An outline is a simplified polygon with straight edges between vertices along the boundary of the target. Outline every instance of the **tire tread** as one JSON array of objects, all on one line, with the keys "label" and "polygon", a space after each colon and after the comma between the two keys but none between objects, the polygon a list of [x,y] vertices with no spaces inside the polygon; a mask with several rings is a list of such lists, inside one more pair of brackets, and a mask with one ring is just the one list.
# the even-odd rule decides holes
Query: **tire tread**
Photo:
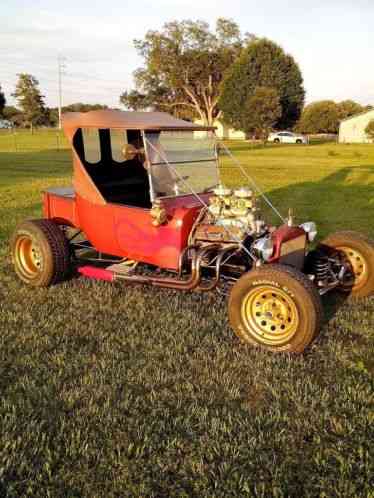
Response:
[{"label": "tire tread", "polygon": [[[265,348],[275,352],[290,352],[301,353],[316,337],[323,323],[324,312],[321,299],[317,289],[313,283],[302,273],[298,270],[289,266],[278,264],[263,265],[261,268],[252,270],[242,276],[237,282],[234,287],[244,285],[247,280],[249,275],[253,272],[257,272],[257,275],[270,280],[279,281],[280,274],[285,275],[298,283],[303,288],[310,298],[310,304],[314,312],[315,322],[312,333],[309,332],[307,337],[300,343],[289,346],[280,347],[264,346]],[[251,340],[250,337],[240,332],[240,328],[235,327],[235,320],[230,317],[230,321],[237,335],[247,342],[258,345],[255,340]],[[236,305],[234,296],[231,293],[229,301],[229,312]],[[230,316],[232,316],[231,311]]]}]

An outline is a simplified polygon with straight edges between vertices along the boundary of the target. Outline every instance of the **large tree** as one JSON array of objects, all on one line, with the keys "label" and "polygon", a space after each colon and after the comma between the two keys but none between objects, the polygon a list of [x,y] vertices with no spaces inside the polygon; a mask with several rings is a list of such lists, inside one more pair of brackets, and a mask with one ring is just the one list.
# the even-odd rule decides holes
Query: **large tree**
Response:
[{"label": "large tree", "polygon": [[349,99],[340,102],[336,105],[338,105],[338,111],[339,117],[340,119],[344,119],[364,111],[365,107],[354,101]]},{"label": "large tree", "polygon": [[265,142],[270,131],[282,114],[282,109],[277,91],[273,88],[261,87],[256,87],[252,96],[250,96],[244,106],[243,121],[243,130],[246,134],[253,133],[261,138]]},{"label": "large tree", "polygon": [[237,57],[243,45],[248,42],[252,35],[247,34],[242,37],[237,24],[230,20],[221,18],[217,20],[215,32],[210,31],[209,26],[206,22],[185,20],[180,22],[176,21],[165,24],[161,31],[148,31],[143,40],[135,40],[135,46],[139,54],[144,60],[144,65],[134,72],[136,90],[123,93],[120,98],[120,102],[127,107],[134,110],[150,108],[167,111],[186,118],[199,118],[205,123],[211,125],[219,115],[218,102],[220,91],[220,86],[224,73]]},{"label": "large tree", "polygon": [[237,129],[243,129],[246,116],[245,104],[255,91],[256,87],[266,87],[275,89],[279,96],[282,112],[275,125],[279,129],[292,127],[298,119],[303,108],[305,92],[303,85],[303,79],[299,67],[291,55],[285,53],[281,47],[267,39],[263,38],[255,40],[246,47],[227,73],[222,85],[222,92],[219,102],[219,106],[222,111],[225,122]]},{"label": "large tree", "polygon": [[339,107],[333,100],[326,100],[310,103],[312,104],[307,105],[303,111],[301,118],[297,126],[297,129],[306,133],[336,133],[338,129],[340,118],[339,111]]},{"label": "large tree", "polygon": [[6,101],[5,96],[3,92],[0,83],[0,117],[3,116],[3,111],[6,104]]},{"label": "large tree", "polygon": [[41,124],[46,120],[46,113],[44,101],[44,96],[40,93],[38,80],[33,75],[22,73],[18,75],[18,80],[15,91],[12,96],[16,98],[21,109],[26,125],[30,127],[32,133],[34,126]]}]

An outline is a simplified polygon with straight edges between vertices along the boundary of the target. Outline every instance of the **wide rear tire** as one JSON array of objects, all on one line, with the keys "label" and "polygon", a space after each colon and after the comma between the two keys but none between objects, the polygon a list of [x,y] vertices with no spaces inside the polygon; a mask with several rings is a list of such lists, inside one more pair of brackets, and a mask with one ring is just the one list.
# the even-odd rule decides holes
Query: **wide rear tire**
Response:
[{"label": "wide rear tire", "polygon": [[68,242],[64,234],[57,224],[50,220],[41,219],[39,220],[31,220],[21,223],[16,229],[10,241],[12,259],[16,273],[21,280],[28,285],[40,287],[46,287],[63,280],[67,277],[70,267],[70,252]]},{"label": "wide rear tire", "polygon": [[320,243],[317,249],[334,258],[338,257],[341,261],[345,263],[348,269],[348,274],[343,284],[338,287],[338,290],[349,294],[353,297],[365,297],[371,295],[374,291],[374,242],[362,234],[352,231],[340,231],[330,235]]},{"label": "wide rear tire", "polygon": [[290,352],[301,353],[307,348],[319,332],[322,323],[323,311],[320,297],[317,290],[308,278],[296,269],[280,265],[267,265],[252,270],[242,276],[232,288],[229,300],[229,318],[231,326],[240,339],[248,343],[275,352]]}]

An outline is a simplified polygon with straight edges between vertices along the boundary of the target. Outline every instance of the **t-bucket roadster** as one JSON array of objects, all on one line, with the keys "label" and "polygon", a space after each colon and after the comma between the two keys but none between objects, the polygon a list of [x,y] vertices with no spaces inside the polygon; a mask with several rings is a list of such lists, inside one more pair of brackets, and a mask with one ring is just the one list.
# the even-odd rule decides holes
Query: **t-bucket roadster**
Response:
[{"label": "t-bucket roadster", "polygon": [[[159,112],[126,112],[105,110],[85,113],[68,113],[63,116],[63,129],[72,146],[74,169],[73,188],[48,188],[43,195],[44,219],[21,222],[11,239],[11,252],[16,272],[22,281],[33,286],[48,286],[66,278],[73,267],[83,276],[110,281],[121,280],[130,283],[146,284],[185,291],[218,291],[229,294],[228,309],[231,326],[239,337],[250,344],[259,345],[271,351],[301,352],[309,345],[319,331],[322,318],[321,295],[335,288],[356,296],[368,296],[374,289],[374,245],[364,236],[349,231],[332,234],[312,251],[309,247],[317,235],[316,223],[308,222],[296,225],[291,214],[284,218],[259,189],[247,172],[215,137],[214,128],[199,126]],[[263,218],[259,207],[270,206],[280,219],[279,227]],[[241,182],[234,176],[235,171],[242,176]]]}]

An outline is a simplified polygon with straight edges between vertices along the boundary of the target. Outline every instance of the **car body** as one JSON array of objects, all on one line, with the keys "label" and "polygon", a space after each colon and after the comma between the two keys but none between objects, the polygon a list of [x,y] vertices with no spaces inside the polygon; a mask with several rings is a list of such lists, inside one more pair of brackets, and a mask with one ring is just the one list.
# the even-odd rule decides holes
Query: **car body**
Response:
[{"label": "car body", "polygon": [[309,139],[305,136],[300,134],[296,134],[292,132],[286,131],[279,131],[281,132],[276,132],[269,134],[268,139],[269,142],[278,143],[286,143],[303,144],[307,144]]},{"label": "car body", "polygon": [[13,126],[12,122],[8,120],[4,120],[0,119],[0,129],[9,129],[13,128]]},{"label": "car body", "polygon": [[[314,222],[295,224],[291,211],[284,218],[259,188],[247,171],[216,138],[213,127],[196,125],[162,113],[102,111],[63,114],[63,128],[73,150],[73,186],[46,189],[43,194],[43,219],[22,222],[16,229],[11,240],[11,251],[16,273],[23,282],[35,286],[47,286],[65,279],[72,269],[89,278],[168,288],[182,291],[219,292],[228,295],[229,319],[234,332],[246,342],[274,351],[301,352],[311,343],[321,327],[322,307],[320,296],[334,288],[365,297],[374,289],[374,253],[372,243],[363,236],[347,232],[334,234],[315,250],[309,248],[318,233]],[[266,205],[279,220],[278,224],[273,223],[262,212]]]}]

